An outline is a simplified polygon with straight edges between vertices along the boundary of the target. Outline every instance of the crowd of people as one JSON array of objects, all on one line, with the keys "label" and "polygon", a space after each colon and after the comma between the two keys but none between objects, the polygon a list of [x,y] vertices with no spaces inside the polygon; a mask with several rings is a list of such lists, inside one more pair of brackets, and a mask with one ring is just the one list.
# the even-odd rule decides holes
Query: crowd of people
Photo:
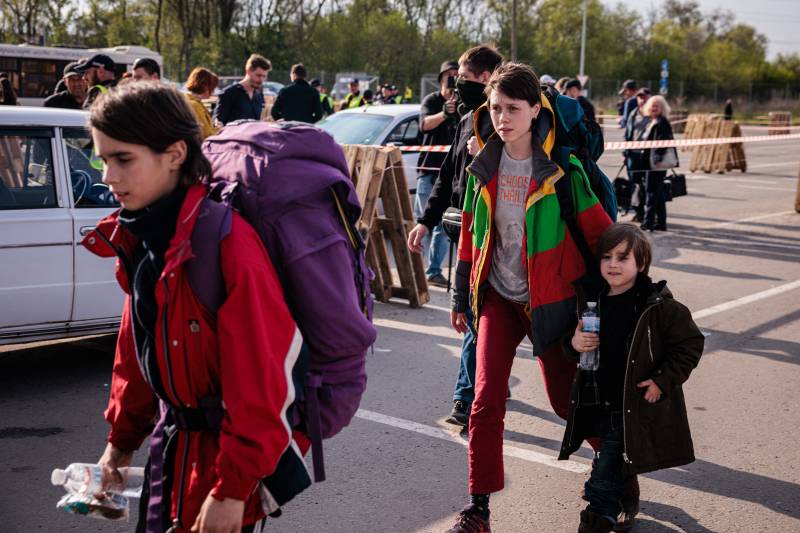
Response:
[{"label": "crowd of people", "polygon": [[[648,276],[652,252],[643,231],[632,224],[613,224],[587,183],[587,177],[580,164],[561,169],[554,160],[552,139],[558,118],[543,91],[548,87],[576,100],[587,121],[595,121],[595,112],[577,79],[538,78],[528,65],[506,62],[492,47],[482,46],[466,51],[457,63],[445,62],[440,69],[440,90],[423,99],[420,122],[425,144],[439,144],[451,138],[450,149],[440,165],[421,155],[415,209],[422,212],[407,241],[411,251],[430,254],[429,274],[436,274],[441,255],[442,221],[459,227],[455,290],[452,298],[451,325],[464,336],[449,422],[463,426],[469,433],[469,501],[448,533],[481,533],[490,531],[489,495],[504,488],[503,425],[511,368],[519,343],[528,336],[541,370],[548,398],[555,413],[568,422],[560,459],[567,459],[586,439],[597,454],[583,492],[588,505],[580,514],[579,533],[631,530],[638,510],[640,493],[637,474],[694,460],[680,388],[702,353],[703,338],[685,307],[675,301],[663,282],[654,284]],[[668,134],[667,103],[654,97],[652,105],[638,112],[647,118],[646,124],[632,112],[625,118],[645,129],[639,138],[656,139]],[[567,239],[558,190],[566,187],[580,209],[576,216],[577,231],[595,256],[590,265],[579,248],[576,234]],[[647,170],[649,188],[644,228],[652,230],[666,223],[657,185],[664,174]],[[575,311],[588,301],[598,302],[603,326],[600,335],[585,333]],[[669,438],[645,423],[658,402],[670,402],[670,412],[661,422],[681,428]],[[602,353],[597,371],[577,371],[576,362],[581,354],[597,349]],[[650,328],[660,329],[656,348],[650,352]],[[455,75],[456,97],[442,79]],[[630,364],[635,369],[630,380],[626,371]],[[658,355],[640,358],[641,350]]]},{"label": "crowd of people", "polygon": [[[458,244],[450,323],[464,337],[448,421],[469,431],[469,500],[447,533],[490,533],[490,495],[504,489],[503,427],[511,368],[521,340],[530,338],[553,412],[568,422],[559,459],[566,459],[586,440],[595,452],[591,473],[582,490],[587,506],[577,516],[579,533],[629,531],[639,510],[638,474],[695,460],[681,388],[703,353],[703,337],[685,307],[648,275],[653,253],[644,230],[666,230],[664,151],[628,150],[625,155],[631,182],[641,185],[643,202],[636,215],[642,226],[613,222],[594,192],[580,161],[561,165],[555,154],[560,111],[544,93],[555,89],[591,123],[596,114],[578,79],[538,77],[530,65],[506,61],[495,48],[481,44],[440,65],[437,90],[423,97],[419,120],[424,145],[450,145],[448,153],[421,152],[414,208],[418,223],[409,233],[407,247],[428,257],[428,281],[445,286],[442,264],[450,239]],[[172,496],[161,493],[160,476],[178,464],[175,457],[152,462],[162,471],[148,473],[150,509],[162,505],[173,531],[251,532],[264,517],[255,489],[260,478],[273,474],[283,451],[295,441],[306,453],[309,439],[286,425],[284,403],[290,384],[284,369],[297,327],[281,291],[280,278],[250,225],[236,214],[219,250],[226,290],[225,302],[212,321],[186,280],[186,251],[211,169],[199,143],[234,121],[262,118],[265,103],[262,88],[273,65],[255,53],[246,61],[244,79],[223,89],[211,114],[204,104],[220,83],[217,75],[202,66],[191,71],[183,93],[160,82],[159,63],[140,58],[126,79],[116,79],[114,62],[102,53],[65,67],[62,87],[45,101],[46,106],[88,110],[95,152],[105,163],[103,178],[122,208],[99,224],[87,246],[100,256],[118,256],[127,298],[121,325],[107,418],[112,427],[101,463],[106,484],[116,482],[151,429],[159,398],[193,407],[200,390],[220,396],[225,413],[221,429],[200,431],[182,440],[183,466]],[[628,79],[622,87],[621,122],[627,140],[672,139],[667,101]],[[279,92],[270,111],[272,119],[315,123],[336,108],[319,80],[308,81],[304,64],[291,68],[292,83]],[[402,103],[397,87],[383,84],[377,97],[354,80],[341,107]],[[169,364],[168,347],[178,348],[180,333],[168,344],[157,339],[185,326],[200,336],[186,350],[192,361],[177,377]],[[603,326],[599,334],[586,331],[578,313],[587,302],[596,302]],[[598,369],[578,369],[581,353],[600,351]],[[157,531],[146,511],[139,515],[143,530]],[[573,215],[566,221],[564,197],[572,198]]]},{"label": "crowd of people", "polygon": [[[265,101],[263,87],[272,68],[271,62],[261,55],[253,54],[245,63],[245,74],[242,79],[217,92],[220,77],[206,67],[195,67],[183,87],[200,124],[203,138],[212,134],[227,123],[239,120],[260,120],[265,118]],[[358,78],[350,82],[350,92],[337,104],[318,78],[307,82],[308,73],[303,63],[291,66],[291,83],[280,91],[268,111],[270,119],[313,123],[340,110],[376,104],[380,105],[397,104],[406,102],[396,85],[383,84],[377,96],[370,90],[361,91]],[[142,81],[161,82],[161,66],[152,58],[137,58],[129,72],[117,77],[118,66],[106,53],[96,55],[67,64],[52,94],[43,101],[45,107],[85,110],[90,108],[97,97],[120,84]],[[0,105],[17,105],[17,98],[8,76],[0,72]]]}]

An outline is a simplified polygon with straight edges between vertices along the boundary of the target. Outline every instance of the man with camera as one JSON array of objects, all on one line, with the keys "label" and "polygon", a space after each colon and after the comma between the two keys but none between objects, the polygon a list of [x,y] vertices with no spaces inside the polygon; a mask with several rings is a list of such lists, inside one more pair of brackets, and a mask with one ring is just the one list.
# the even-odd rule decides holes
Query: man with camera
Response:
[{"label": "man with camera", "polygon": [[[486,101],[485,86],[494,71],[504,61],[502,56],[493,46],[479,45],[464,52],[458,62],[458,77],[455,84],[458,112],[461,117],[455,130],[449,151],[443,161],[432,191],[426,204],[422,204],[424,211],[417,219],[418,224],[410,232],[407,245],[412,252],[421,253],[423,239],[432,233],[441,222],[448,208],[453,207],[459,218],[463,206],[466,183],[466,168],[473,161],[467,146],[471,136],[487,139],[493,130],[489,113],[482,113],[477,125],[474,120],[474,112]],[[468,307],[466,314],[469,326],[462,345],[461,361],[453,398],[454,404],[447,422],[466,427],[474,395],[475,365],[475,347],[472,330],[472,314]]]},{"label": "man with camera", "polygon": [[[421,103],[420,118],[420,128],[423,134],[423,145],[450,145],[453,141],[455,131],[459,118],[454,90],[456,77],[458,73],[458,64],[453,61],[446,61],[441,65],[438,78],[440,89],[427,95]],[[424,212],[446,154],[439,152],[421,152],[418,162],[418,175],[414,209],[416,218],[421,217]],[[447,280],[442,274],[442,264],[448,249],[448,240],[439,221],[433,228],[429,239],[423,245],[423,249],[430,249],[427,255],[429,260],[426,275],[429,283],[446,288]]]}]

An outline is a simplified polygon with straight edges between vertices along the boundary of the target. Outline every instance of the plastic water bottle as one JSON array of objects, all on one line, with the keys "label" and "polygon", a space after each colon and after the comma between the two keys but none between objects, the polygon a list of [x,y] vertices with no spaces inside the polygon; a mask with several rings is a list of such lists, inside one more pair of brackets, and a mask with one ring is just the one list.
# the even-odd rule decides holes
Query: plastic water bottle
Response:
[{"label": "plastic water bottle", "polygon": [[[51,475],[51,484],[63,486],[66,491],[70,493],[84,495],[92,495],[104,491],[102,484],[102,469],[98,464],[72,463],[65,469],[54,469]],[[140,498],[144,477],[144,467],[122,467],[118,469],[122,475],[123,480],[121,485],[106,488],[105,492],[116,494],[131,498]]]},{"label": "plastic water bottle", "polygon": [[[587,302],[587,309],[582,313],[581,317],[583,324],[582,331],[586,333],[594,333],[599,335],[600,331],[600,318],[596,308],[596,302]],[[598,369],[599,365],[599,347],[590,351],[581,353],[580,360],[580,369],[594,371]]]}]

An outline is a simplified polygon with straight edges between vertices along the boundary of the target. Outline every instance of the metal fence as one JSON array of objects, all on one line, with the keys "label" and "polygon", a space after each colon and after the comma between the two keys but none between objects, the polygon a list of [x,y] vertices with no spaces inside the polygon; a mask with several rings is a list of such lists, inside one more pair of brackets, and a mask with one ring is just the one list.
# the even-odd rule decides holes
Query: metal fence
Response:
[{"label": "metal fence", "polygon": [[[757,103],[773,100],[781,100],[785,101],[800,100],[800,83],[753,83],[741,84],[735,87],[712,82],[689,80],[670,80],[668,95],[669,99],[682,98],[689,100],[702,100],[712,103],[722,103],[729,98],[748,103]],[[590,99],[603,99],[617,96],[619,90],[624,80],[620,79],[590,79],[587,87]],[[654,93],[658,91],[659,83],[658,78],[648,80],[637,80],[640,87],[649,87]]]}]

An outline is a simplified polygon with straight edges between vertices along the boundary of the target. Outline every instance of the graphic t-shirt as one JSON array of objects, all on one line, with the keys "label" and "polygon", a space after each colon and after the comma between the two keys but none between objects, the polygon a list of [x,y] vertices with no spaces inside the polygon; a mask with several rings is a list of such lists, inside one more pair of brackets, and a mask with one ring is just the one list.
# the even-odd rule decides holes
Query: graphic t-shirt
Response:
[{"label": "graphic t-shirt", "polygon": [[525,203],[533,169],[532,157],[522,160],[514,160],[503,150],[498,173],[497,199],[494,217],[495,237],[493,248],[492,266],[489,275],[489,282],[496,292],[508,300],[523,303],[528,303],[528,289],[523,244],[525,236]]}]

